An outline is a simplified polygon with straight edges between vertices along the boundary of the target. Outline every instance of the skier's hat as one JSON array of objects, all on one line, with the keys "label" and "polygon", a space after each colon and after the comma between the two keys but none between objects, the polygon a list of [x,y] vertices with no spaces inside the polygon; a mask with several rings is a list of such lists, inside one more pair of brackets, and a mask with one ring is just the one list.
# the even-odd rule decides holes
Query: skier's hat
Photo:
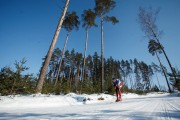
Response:
[{"label": "skier's hat", "polygon": [[112,80],[116,79],[114,78],[113,76]]}]

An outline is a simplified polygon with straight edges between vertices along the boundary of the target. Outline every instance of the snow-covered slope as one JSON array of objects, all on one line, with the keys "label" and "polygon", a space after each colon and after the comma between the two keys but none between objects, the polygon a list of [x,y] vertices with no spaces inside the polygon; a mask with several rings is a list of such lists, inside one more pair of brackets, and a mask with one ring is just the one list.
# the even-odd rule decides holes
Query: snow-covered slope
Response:
[{"label": "snow-covered slope", "polygon": [[180,97],[176,95],[163,94],[157,93],[151,93],[147,95],[141,96],[134,94],[123,94],[123,102],[115,102],[115,96],[104,94],[96,95],[98,94],[86,95],[88,94],[79,95],[72,93],[65,95],[44,95],[40,94],[38,95],[18,95],[13,97],[9,96],[0,96],[0,119],[30,119],[28,120],[34,119],[38,120],[43,119],[97,119],[123,119],[121,120],[128,119],[132,120],[147,119],[173,119],[177,120],[180,119]]}]

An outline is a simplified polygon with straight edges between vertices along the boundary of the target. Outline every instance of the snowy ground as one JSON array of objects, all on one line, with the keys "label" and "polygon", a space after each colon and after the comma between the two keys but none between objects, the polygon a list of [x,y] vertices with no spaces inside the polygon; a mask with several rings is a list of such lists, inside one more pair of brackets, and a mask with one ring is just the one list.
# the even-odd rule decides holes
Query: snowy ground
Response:
[{"label": "snowy ground", "polygon": [[[133,94],[123,94],[123,102],[114,102],[116,98],[114,96],[103,94],[99,95],[95,94],[89,95],[77,95],[72,93],[67,95],[61,95],[57,96],[53,95],[18,95],[14,97],[6,96],[0,96],[0,119],[7,120],[17,119],[40,120],[48,120],[71,119],[91,119],[96,120],[94,119],[127,120],[168,120],[166,119],[173,120],[180,120],[180,96],[176,94],[174,95],[154,93],[149,94],[144,96],[140,96]],[[103,98],[105,100],[97,100]]]}]

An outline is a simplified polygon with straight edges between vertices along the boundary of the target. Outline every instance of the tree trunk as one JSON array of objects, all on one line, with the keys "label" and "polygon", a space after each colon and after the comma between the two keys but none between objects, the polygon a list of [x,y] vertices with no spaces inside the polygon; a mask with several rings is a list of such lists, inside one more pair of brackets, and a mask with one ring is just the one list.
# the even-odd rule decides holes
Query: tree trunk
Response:
[{"label": "tree trunk", "polygon": [[88,43],[88,28],[86,28],[86,40],[85,44],[84,57],[83,63],[82,76],[82,83],[84,79],[85,68],[86,56],[87,47]]},{"label": "tree trunk", "polygon": [[156,71],[155,73],[158,84],[160,91],[161,89],[158,77]]},{"label": "tree trunk", "polygon": [[53,84],[55,82],[54,79],[56,75],[58,64],[56,64],[54,69],[53,80]]},{"label": "tree trunk", "polygon": [[66,0],[66,2],[61,18],[60,17],[59,23],[56,29],[56,32],[55,33],[51,44],[45,59],[45,61],[41,69],[40,76],[39,74],[38,82],[36,88],[36,93],[41,93],[44,81],[48,67],[53,51],[59,35],[63,21],[67,10],[68,6],[70,0]]},{"label": "tree trunk", "polygon": [[78,90],[79,82],[80,70],[80,62],[77,62],[77,71],[75,75],[75,80],[76,92],[80,93],[79,92]]},{"label": "tree trunk", "polygon": [[129,75],[130,82],[131,88],[132,90],[133,88],[133,83],[131,75]]},{"label": "tree trunk", "polygon": [[163,65],[162,65],[158,55],[156,51],[155,52],[155,53],[157,57],[159,62],[164,75],[167,83],[170,94],[172,92],[170,87],[169,84],[166,73],[163,67]]},{"label": "tree trunk", "polygon": [[63,49],[61,57],[59,64],[58,71],[56,78],[55,85],[56,86],[59,76],[61,69],[62,62],[64,55],[66,47],[66,46],[70,32],[69,31],[66,37],[66,38]]},{"label": "tree trunk", "polygon": [[16,81],[16,76],[13,82],[13,83],[10,94],[12,95],[13,93],[14,88]]},{"label": "tree trunk", "polygon": [[153,30],[152,29],[153,34],[156,39],[156,40],[160,46],[161,50],[162,50],[165,57],[170,67],[172,73],[175,79],[175,81],[177,81],[176,76],[176,75],[170,62],[168,57],[167,57],[166,53],[164,49],[161,45],[159,40]]},{"label": "tree trunk", "polygon": [[148,79],[148,84],[150,85],[148,85],[151,90],[152,88],[152,87],[150,79]]},{"label": "tree trunk", "polygon": [[84,76],[85,72],[85,66],[86,58],[86,54],[88,42],[88,28],[86,28],[86,39],[85,43],[84,56],[83,64],[82,75],[82,79],[81,83],[80,94],[82,93],[82,87],[84,79],[85,74]]},{"label": "tree trunk", "polygon": [[71,67],[70,67],[68,79],[69,87],[71,93]]},{"label": "tree trunk", "polygon": [[102,70],[101,83],[101,93],[103,93],[104,77],[104,41],[103,28],[103,16],[101,16],[101,58],[102,66]]}]

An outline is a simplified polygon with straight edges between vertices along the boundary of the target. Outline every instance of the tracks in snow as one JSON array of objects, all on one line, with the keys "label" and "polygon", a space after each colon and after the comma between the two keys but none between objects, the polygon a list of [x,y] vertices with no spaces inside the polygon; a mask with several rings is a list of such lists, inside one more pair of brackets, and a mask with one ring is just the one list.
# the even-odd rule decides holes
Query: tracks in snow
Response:
[{"label": "tracks in snow", "polygon": [[124,103],[117,105],[122,111],[118,113],[119,115],[120,116],[112,117],[110,118],[113,119],[119,119],[130,120],[148,119],[165,120],[173,120],[180,119],[180,103],[177,101],[173,100],[173,96],[172,98],[167,97],[165,98],[147,98],[139,100],[138,99],[136,100],[131,101],[131,99],[129,102],[124,101]]},{"label": "tracks in snow", "polygon": [[[15,117],[17,119],[36,119],[38,120],[43,118],[46,119],[53,119],[51,120],[58,119],[99,119],[120,120],[171,120],[179,120],[180,118],[180,97],[177,97],[164,96],[160,97],[149,97],[132,99],[128,99],[124,100],[121,102],[113,102],[97,104],[81,105],[73,105],[73,101],[70,106],[52,107],[46,108],[48,109],[42,108],[36,108],[36,111],[34,108],[24,109],[19,109],[15,111],[16,110],[10,109],[4,110],[0,109],[1,116],[0,119],[5,119],[10,120]],[[70,101],[68,97],[67,100],[69,100]]]},{"label": "tracks in snow", "polygon": [[164,102],[160,103],[159,111],[160,111],[161,118],[165,120],[169,120],[180,119],[180,104],[177,103],[179,102],[172,100],[174,99],[162,99],[162,101]]}]

